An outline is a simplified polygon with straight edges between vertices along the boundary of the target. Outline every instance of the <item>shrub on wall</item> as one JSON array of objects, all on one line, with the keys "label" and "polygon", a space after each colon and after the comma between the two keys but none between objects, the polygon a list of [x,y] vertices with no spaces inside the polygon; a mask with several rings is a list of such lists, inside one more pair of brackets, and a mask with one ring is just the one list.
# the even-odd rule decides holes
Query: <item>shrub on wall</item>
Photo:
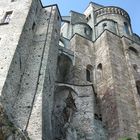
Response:
[{"label": "shrub on wall", "polygon": [[133,140],[130,138],[124,137],[126,138],[121,138],[118,140]]},{"label": "shrub on wall", "polygon": [[140,133],[138,133],[138,140],[140,140]]}]

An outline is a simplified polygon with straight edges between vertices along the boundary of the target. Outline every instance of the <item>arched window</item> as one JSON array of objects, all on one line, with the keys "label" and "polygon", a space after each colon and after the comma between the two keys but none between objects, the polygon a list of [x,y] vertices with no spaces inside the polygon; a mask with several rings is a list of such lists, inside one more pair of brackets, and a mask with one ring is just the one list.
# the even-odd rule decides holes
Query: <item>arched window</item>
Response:
[{"label": "arched window", "polygon": [[138,55],[138,51],[133,47],[129,47],[129,51],[136,55]]},{"label": "arched window", "polygon": [[87,81],[91,82],[91,77],[90,72],[87,68],[86,71],[86,77]]},{"label": "arched window", "polygon": [[124,29],[126,33],[126,34],[130,35],[128,24],[129,23],[124,22]]},{"label": "arched window", "polygon": [[100,64],[102,63],[98,64],[97,69],[97,75],[96,73],[97,82],[100,82],[102,78],[102,64]]},{"label": "arched window", "polygon": [[93,71],[92,73],[93,69],[93,66],[91,65],[87,65],[86,72],[86,79],[87,81],[92,82],[93,78]]}]

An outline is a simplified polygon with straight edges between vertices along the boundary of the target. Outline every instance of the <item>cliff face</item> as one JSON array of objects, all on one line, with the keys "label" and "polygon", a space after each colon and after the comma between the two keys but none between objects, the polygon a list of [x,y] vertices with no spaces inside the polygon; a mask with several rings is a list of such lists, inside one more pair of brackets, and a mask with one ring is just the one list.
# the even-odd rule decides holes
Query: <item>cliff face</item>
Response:
[{"label": "cliff face", "polygon": [[27,135],[26,133],[19,129],[20,128],[15,127],[13,123],[9,121],[8,117],[5,112],[3,107],[0,103],[0,140],[20,140],[18,139],[23,140],[29,140],[28,136]]}]

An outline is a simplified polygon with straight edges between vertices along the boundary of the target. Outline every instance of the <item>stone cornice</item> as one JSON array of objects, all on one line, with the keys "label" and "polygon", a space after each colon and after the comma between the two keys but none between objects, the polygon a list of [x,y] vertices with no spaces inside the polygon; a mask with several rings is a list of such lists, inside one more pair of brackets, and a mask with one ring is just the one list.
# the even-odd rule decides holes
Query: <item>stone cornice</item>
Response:
[{"label": "stone cornice", "polygon": [[103,15],[112,14],[118,14],[122,16],[128,20],[130,23],[130,18],[127,12],[121,8],[112,6],[107,6],[109,7],[104,7],[99,9],[95,11],[95,16],[98,17]]}]

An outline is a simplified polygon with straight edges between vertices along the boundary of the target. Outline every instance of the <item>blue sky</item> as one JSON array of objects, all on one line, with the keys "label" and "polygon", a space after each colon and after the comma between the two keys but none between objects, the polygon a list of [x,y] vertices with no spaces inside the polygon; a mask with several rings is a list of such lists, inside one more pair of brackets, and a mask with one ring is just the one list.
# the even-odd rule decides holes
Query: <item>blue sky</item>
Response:
[{"label": "blue sky", "polygon": [[[140,35],[140,0],[93,0],[93,2],[106,6],[118,6],[122,8],[127,11],[129,15],[130,15],[131,21],[133,32],[139,35]],[[52,4],[57,4],[58,6],[62,16],[64,16],[69,15],[69,11],[71,10],[76,11],[82,13],[83,13],[83,12],[88,5],[91,0],[41,0],[44,6]]]}]

